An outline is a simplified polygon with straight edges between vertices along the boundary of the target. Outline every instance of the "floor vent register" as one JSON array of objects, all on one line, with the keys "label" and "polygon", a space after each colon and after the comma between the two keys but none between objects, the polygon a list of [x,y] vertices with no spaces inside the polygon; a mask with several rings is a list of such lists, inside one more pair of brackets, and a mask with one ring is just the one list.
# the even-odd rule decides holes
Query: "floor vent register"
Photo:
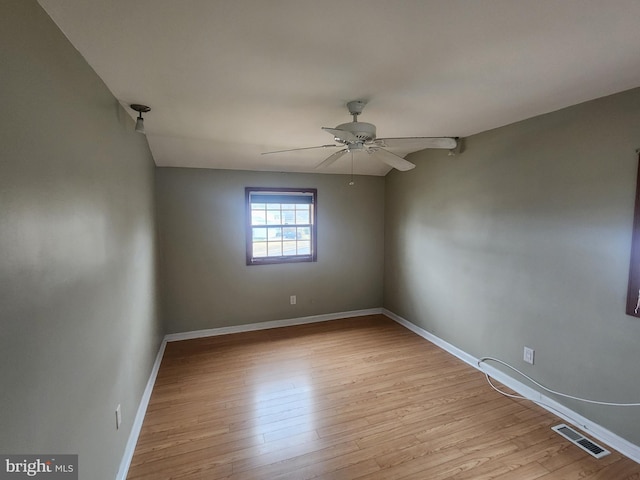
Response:
[{"label": "floor vent register", "polygon": [[552,429],[594,457],[599,459],[611,453],[607,450],[588,439],[573,429],[564,424],[553,426]]}]

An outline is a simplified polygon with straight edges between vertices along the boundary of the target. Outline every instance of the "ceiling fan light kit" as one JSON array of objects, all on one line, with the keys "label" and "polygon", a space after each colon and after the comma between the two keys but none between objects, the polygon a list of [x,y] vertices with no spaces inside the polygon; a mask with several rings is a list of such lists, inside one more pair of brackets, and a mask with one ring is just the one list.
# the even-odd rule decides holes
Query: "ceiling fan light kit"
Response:
[{"label": "ceiling fan light kit", "polygon": [[338,145],[324,145],[266,152],[262,154],[271,154],[302,150],[331,147],[344,148],[332,154],[319,164],[315,168],[326,168],[332,164],[349,151],[352,155],[356,153],[365,152],[392,167],[401,171],[405,171],[415,168],[415,165],[387,149],[390,148],[411,147],[413,152],[428,148],[455,149],[458,143],[456,138],[448,137],[418,137],[376,138],[376,126],[370,123],[357,121],[367,103],[357,100],[346,103],[353,121],[341,124],[334,128],[322,127],[323,130],[331,134]]},{"label": "ceiling fan light kit", "polygon": [[147,113],[152,109],[146,105],[138,104],[130,104],[130,108],[138,112],[138,116],[136,120],[135,131],[139,133],[145,134],[144,121],[143,116],[142,118],[142,113]]}]

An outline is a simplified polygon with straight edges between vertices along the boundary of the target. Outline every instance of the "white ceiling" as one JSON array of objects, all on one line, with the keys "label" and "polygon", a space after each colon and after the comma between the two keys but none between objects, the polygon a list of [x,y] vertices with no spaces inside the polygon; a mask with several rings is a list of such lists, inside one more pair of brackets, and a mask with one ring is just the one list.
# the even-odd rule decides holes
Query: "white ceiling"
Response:
[{"label": "white ceiling", "polygon": [[[466,136],[640,85],[640,0],[627,0],[107,0],[39,0],[44,8],[122,104],[142,103],[153,108],[145,117],[146,134],[157,166],[167,166],[309,172],[332,152],[323,149],[263,156],[259,152],[332,143],[332,137],[320,129],[352,120],[345,106],[348,100],[365,100],[369,103],[358,120],[376,124],[379,137],[426,136]],[[384,175],[390,168],[366,156],[356,162],[356,173]],[[351,167],[349,156],[344,156],[325,173],[348,173]]]}]

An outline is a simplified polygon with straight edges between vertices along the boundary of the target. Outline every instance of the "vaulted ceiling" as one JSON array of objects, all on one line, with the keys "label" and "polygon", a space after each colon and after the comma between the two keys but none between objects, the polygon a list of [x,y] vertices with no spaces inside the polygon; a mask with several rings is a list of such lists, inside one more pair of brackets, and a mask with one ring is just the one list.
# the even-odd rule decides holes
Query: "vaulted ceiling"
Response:
[{"label": "vaulted ceiling", "polygon": [[[315,167],[330,154],[325,148],[261,156],[266,151],[329,144],[333,140],[321,127],[332,127],[351,120],[345,105],[350,99],[368,102],[359,120],[376,124],[379,137],[430,136],[464,137],[510,123],[640,85],[640,27],[640,0],[149,0],[39,0],[43,7],[126,109],[131,103],[145,103],[153,109],[144,117],[148,140],[157,166],[164,166],[304,172],[348,173],[352,166],[347,155],[322,171]],[[356,174],[385,175],[390,167],[366,155],[355,155]]]}]

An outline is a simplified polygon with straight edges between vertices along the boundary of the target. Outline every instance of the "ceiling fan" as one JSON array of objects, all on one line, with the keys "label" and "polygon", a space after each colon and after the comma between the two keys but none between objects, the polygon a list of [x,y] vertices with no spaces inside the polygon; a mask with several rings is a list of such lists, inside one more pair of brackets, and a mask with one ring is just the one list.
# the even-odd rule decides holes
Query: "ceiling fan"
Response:
[{"label": "ceiling fan", "polygon": [[352,122],[341,124],[334,128],[322,127],[322,129],[334,136],[334,140],[338,145],[332,144],[265,152],[261,154],[273,154],[294,151],[324,148],[345,147],[332,154],[319,164],[315,168],[325,168],[332,164],[346,153],[357,153],[364,152],[373,155],[381,161],[392,167],[402,171],[406,171],[415,168],[414,164],[391,152],[387,148],[410,148],[412,152],[428,148],[452,149],[456,148],[457,139],[449,137],[413,137],[391,138],[376,138],[376,127],[372,123],[358,122],[357,118],[362,112],[366,104],[362,101],[351,101],[346,104],[349,111],[353,118]]}]

